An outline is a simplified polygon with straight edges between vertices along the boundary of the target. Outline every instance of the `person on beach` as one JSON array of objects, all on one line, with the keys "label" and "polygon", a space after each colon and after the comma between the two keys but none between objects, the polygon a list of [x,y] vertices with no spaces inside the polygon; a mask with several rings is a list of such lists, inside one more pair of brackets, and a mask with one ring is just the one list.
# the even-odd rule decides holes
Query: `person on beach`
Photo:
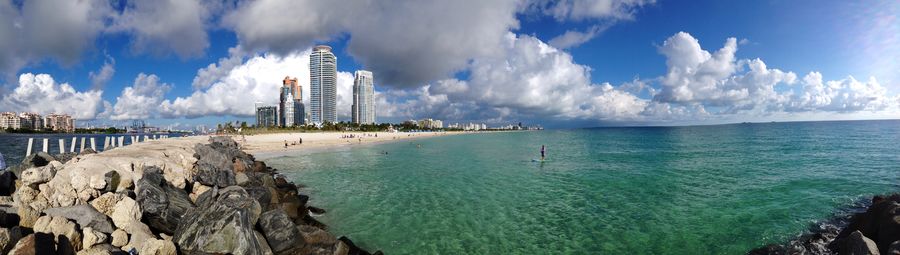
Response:
[{"label": "person on beach", "polygon": [[540,151],[541,155],[541,161],[544,161],[545,157],[545,147],[543,144]]},{"label": "person on beach", "polygon": [[285,139],[284,144],[284,148],[287,148],[288,147],[288,143]]}]

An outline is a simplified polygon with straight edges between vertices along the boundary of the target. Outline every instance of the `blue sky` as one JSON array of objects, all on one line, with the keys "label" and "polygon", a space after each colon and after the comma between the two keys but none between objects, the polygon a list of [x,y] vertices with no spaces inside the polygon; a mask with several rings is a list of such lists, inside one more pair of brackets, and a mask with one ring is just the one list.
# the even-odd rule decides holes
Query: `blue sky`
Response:
[{"label": "blue sky", "polygon": [[[156,125],[190,126],[232,120],[252,120],[249,109],[209,106],[220,104],[252,108],[252,101],[273,102],[278,81],[286,75],[303,76],[303,54],[312,44],[332,45],[345,78],[357,69],[375,70],[379,120],[396,122],[412,118],[439,118],[446,122],[533,123],[551,127],[572,127],[614,125],[681,125],[748,121],[899,118],[900,67],[894,60],[900,58],[900,4],[890,1],[853,2],[843,1],[697,1],[601,0],[460,2],[386,2],[362,4],[352,1],[168,1],[149,3],[86,1],[65,9],[72,18],[58,22],[36,22],[52,18],[53,6],[26,1],[0,0],[0,22],[7,23],[0,31],[6,51],[0,53],[0,66],[3,70],[0,111],[67,112],[91,123],[117,123],[132,118],[148,119]],[[371,20],[324,17],[286,22],[263,17],[281,10],[301,16],[328,10],[366,11]],[[193,84],[198,72],[212,64],[223,71],[203,86]],[[278,67],[265,70],[289,70],[285,75],[242,72],[264,62]],[[584,33],[594,31],[578,43],[561,44],[555,39],[568,32]],[[74,93],[41,94],[39,86],[71,85]],[[114,71],[106,82],[92,81],[91,73],[99,74],[105,64]],[[53,84],[33,78],[21,83],[23,74],[48,74]],[[68,38],[34,31],[86,31]],[[58,99],[55,106],[28,102],[41,97]],[[48,41],[85,41],[82,47],[65,44],[43,45]],[[249,96],[230,99],[216,93],[216,89]],[[100,98],[77,94],[102,91]],[[764,69],[753,71],[753,63],[764,63]],[[235,65],[223,65],[223,59],[235,59]],[[717,61],[716,52],[722,50],[724,60]],[[121,100],[149,105],[118,104]],[[734,38],[734,50],[728,47],[728,38]],[[236,54],[228,50],[237,46],[243,49]]]}]

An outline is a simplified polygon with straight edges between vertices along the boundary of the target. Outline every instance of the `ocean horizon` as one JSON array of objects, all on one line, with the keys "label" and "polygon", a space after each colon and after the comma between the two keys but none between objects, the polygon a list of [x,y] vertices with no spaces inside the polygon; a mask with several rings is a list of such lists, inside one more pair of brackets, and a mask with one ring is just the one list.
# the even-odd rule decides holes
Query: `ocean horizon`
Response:
[{"label": "ocean horizon", "polygon": [[[900,138],[900,121],[896,120],[857,121],[787,122],[665,127],[612,127],[524,132],[500,132],[436,137],[361,146],[345,146],[266,159],[267,164],[304,187],[299,191],[310,196],[310,204],[328,210],[325,214],[314,216],[338,235],[345,235],[367,250],[381,250],[388,254],[699,254],[742,254],[767,244],[783,243],[809,231],[811,227],[846,212],[842,210],[872,196],[900,191],[900,155],[894,143]],[[541,145],[547,146],[547,161],[537,162]]]}]

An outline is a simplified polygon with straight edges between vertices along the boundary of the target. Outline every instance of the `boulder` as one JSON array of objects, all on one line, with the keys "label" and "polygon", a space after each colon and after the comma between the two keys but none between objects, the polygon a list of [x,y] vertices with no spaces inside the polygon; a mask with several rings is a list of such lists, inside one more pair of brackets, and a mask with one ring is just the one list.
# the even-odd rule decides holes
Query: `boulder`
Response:
[{"label": "boulder", "polygon": [[130,230],[126,229],[125,231],[130,235],[128,243],[121,248],[124,250],[129,251],[133,249],[138,250],[144,246],[148,241],[155,239],[155,237],[148,226],[140,222],[136,222],[131,224]]},{"label": "boulder", "polygon": [[834,251],[842,250],[843,241],[855,232],[860,232],[861,235],[875,242],[880,252],[886,253],[892,242],[900,239],[900,194],[895,194],[887,197],[879,196],[873,197],[871,206],[869,206],[865,212],[858,213],[851,217],[849,224],[842,230],[828,246],[828,248]]},{"label": "boulder", "polygon": [[192,186],[192,193],[189,195],[192,201],[196,202],[197,198],[201,195],[207,191],[211,189],[211,187],[207,186],[204,185],[198,182],[194,182]]},{"label": "boulder", "polygon": [[197,208],[188,212],[174,233],[173,239],[182,252],[187,254],[198,253],[229,253],[238,255],[245,254],[263,254],[264,250],[269,248],[265,240],[259,237],[254,228],[259,218],[261,210],[259,203],[254,199],[242,188],[238,186],[231,186],[220,190],[214,189],[205,193],[198,198]]},{"label": "boulder", "polygon": [[105,193],[90,202],[90,205],[103,214],[111,217],[117,203],[122,200],[124,196],[120,194],[114,193]]},{"label": "boulder", "polygon": [[892,243],[891,244],[888,248],[888,250],[886,254],[891,255],[900,255],[900,240],[899,240]]},{"label": "boulder", "polygon": [[17,206],[17,214],[19,217],[19,226],[28,228],[32,228],[35,223],[40,217],[40,212],[34,209],[29,206]]},{"label": "boulder", "polygon": [[64,164],[75,158],[79,154],[72,152],[67,152],[67,153],[51,155],[54,157],[55,161],[56,160]]},{"label": "boulder", "polygon": [[8,254],[13,255],[24,255],[47,254],[58,254],[56,248],[56,243],[52,234],[42,233],[38,232],[24,237],[19,240]]},{"label": "boulder", "polygon": [[97,244],[89,248],[86,248],[80,251],[78,251],[77,255],[104,255],[123,254],[127,254],[113,246],[105,243],[100,243],[102,244]]},{"label": "boulder", "polygon": [[153,239],[147,241],[141,248],[138,254],[145,255],[176,255],[177,251],[176,247],[173,242],[165,240]]},{"label": "boulder", "polygon": [[194,181],[198,182],[204,185],[222,187],[232,186],[236,184],[234,173],[231,169],[219,168],[212,164],[206,161],[199,161],[195,168]]},{"label": "boulder", "polygon": [[108,234],[113,232],[114,230],[113,224],[106,215],[98,211],[90,205],[84,204],[75,206],[51,208],[44,210],[44,213],[50,216],[57,217],[63,217],[70,220],[73,220],[79,224],[82,228],[91,228],[97,231]]},{"label": "boulder", "polygon": [[337,241],[335,237],[326,231],[322,229],[313,226],[307,225],[301,225],[297,227],[300,232],[305,242],[306,243],[311,245],[329,247],[333,246]]},{"label": "boulder", "polygon": [[20,178],[23,184],[33,187],[37,187],[37,185],[48,182],[55,176],[56,172],[56,168],[52,165],[47,165],[40,167],[30,168],[23,171]]},{"label": "boulder", "polygon": [[11,228],[0,228],[0,253],[7,254],[15,245],[22,237],[22,230],[18,227]]},{"label": "boulder", "polygon": [[327,212],[324,209],[312,206],[307,206],[308,211],[315,214],[323,214]]},{"label": "boulder", "polygon": [[16,189],[15,182],[18,179],[15,174],[11,171],[4,170],[0,172],[0,196],[8,196],[13,195]]},{"label": "boulder", "polygon": [[56,237],[57,251],[61,253],[69,254],[73,254],[82,247],[82,239],[81,232],[77,230],[77,225],[63,217],[42,216],[35,224],[33,230],[36,232],[51,234]]},{"label": "boulder", "polygon": [[120,247],[125,246],[128,242],[128,235],[124,230],[120,229],[116,229],[111,235],[111,244],[116,247]]},{"label": "boulder", "polygon": [[133,225],[135,223],[140,223],[142,216],[141,211],[136,201],[128,197],[123,197],[120,201],[116,203],[113,212],[111,216],[112,220],[116,227],[124,230],[129,233],[132,233]]},{"label": "boulder", "polygon": [[175,187],[167,182],[163,176],[162,170],[157,167],[144,167],[143,176],[136,184],[136,193],[137,201],[143,214],[143,218],[152,229],[172,235],[179,224],[181,219],[187,211],[194,208],[190,198],[184,190]]},{"label": "boulder", "polygon": [[304,244],[295,225],[283,210],[275,209],[262,214],[259,221],[259,225],[266,240],[273,252],[277,253],[297,247],[302,247]]},{"label": "boulder", "polygon": [[27,169],[38,167],[42,167],[48,165],[52,161],[57,160],[49,154],[44,152],[38,152],[24,158],[22,162],[18,165],[14,166],[8,168],[8,170],[13,172],[17,176],[21,176],[21,172]]},{"label": "boulder", "polygon": [[105,243],[108,237],[103,232],[97,231],[90,227],[83,228],[83,235],[82,246],[84,249],[88,249],[96,244]]},{"label": "boulder", "polygon": [[0,227],[5,228],[17,227],[20,222],[20,217],[15,213],[15,208],[11,207],[0,206],[0,220]]},{"label": "boulder", "polygon": [[831,244],[834,244],[834,251],[842,255],[876,255],[880,254],[877,246],[875,242],[865,236],[859,231],[854,231],[846,237],[836,240]]},{"label": "boulder", "polygon": [[[335,249],[335,254],[342,253],[340,254],[357,255],[373,255],[365,250],[359,247],[355,244],[348,238],[342,235],[339,239],[339,242]],[[346,252],[343,252],[341,246],[346,246]],[[381,254],[381,251],[376,251],[374,254]]]}]

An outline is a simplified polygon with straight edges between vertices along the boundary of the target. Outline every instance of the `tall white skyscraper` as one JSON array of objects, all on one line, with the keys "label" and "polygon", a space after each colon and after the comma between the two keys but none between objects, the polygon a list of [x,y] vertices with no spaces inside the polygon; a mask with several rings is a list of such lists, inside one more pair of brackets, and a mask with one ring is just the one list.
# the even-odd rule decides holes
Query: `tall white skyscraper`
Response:
[{"label": "tall white skyscraper", "polygon": [[370,71],[360,70],[355,72],[355,76],[353,88],[353,102],[351,111],[353,123],[364,124],[374,124],[375,122],[374,86],[373,75]]},{"label": "tall white skyscraper", "polygon": [[310,103],[309,107],[310,115],[310,122],[317,124],[325,122],[337,123],[336,100],[336,57],[331,51],[331,47],[323,45],[315,47],[310,56]]}]

